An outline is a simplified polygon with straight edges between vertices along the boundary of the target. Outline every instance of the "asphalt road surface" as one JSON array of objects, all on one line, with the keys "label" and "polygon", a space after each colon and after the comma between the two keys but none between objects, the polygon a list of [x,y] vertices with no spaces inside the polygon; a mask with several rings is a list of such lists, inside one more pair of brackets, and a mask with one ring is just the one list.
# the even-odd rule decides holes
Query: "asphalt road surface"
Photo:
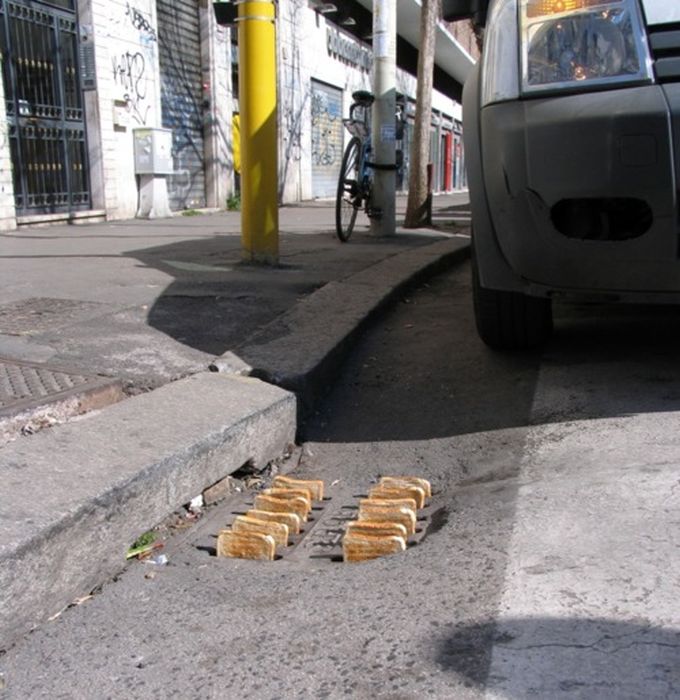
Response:
[{"label": "asphalt road surface", "polygon": [[[359,344],[324,405],[306,427],[305,449],[287,463],[301,474],[325,479],[329,498],[302,542],[277,562],[264,563],[218,559],[211,555],[215,533],[253,494],[237,494],[167,543],[168,566],[135,563],[88,601],[71,608],[0,657],[1,698],[423,698],[617,698],[680,698],[679,518],[680,398],[680,312],[668,308],[558,307],[555,338],[544,350],[526,355],[498,355],[485,348],[475,335],[471,310],[469,269],[462,267],[405,297]],[[333,561],[338,529],[378,476],[411,472],[432,480],[435,495],[418,544],[399,555],[360,565]]]}]

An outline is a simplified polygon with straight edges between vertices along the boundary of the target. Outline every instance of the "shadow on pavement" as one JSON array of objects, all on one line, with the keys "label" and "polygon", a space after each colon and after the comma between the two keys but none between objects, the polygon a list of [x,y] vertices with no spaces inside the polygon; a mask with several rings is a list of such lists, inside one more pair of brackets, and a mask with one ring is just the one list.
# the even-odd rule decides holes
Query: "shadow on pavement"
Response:
[{"label": "shadow on pavement", "polygon": [[639,623],[597,618],[560,618],[538,617],[534,618],[504,620],[498,625],[492,621],[463,627],[450,636],[440,641],[436,661],[442,669],[462,676],[475,686],[493,691],[506,700],[523,700],[528,697],[550,698],[554,697],[605,698],[637,697],[654,698],[676,697],[680,689],[680,630],[655,627]]},{"label": "shadow on pavement", "polygon": [[676,307],[628,305],[555,305],[555,337],[543,348],[532,352],[503,353],[490,350],[477,337],[472,309],[468,265],[432,280],[387,312],[382,323],[362,337],[356,351],[342,371],[332,391],[305,428],[305,438],[316,441],[349,442],[426,439],[571,420],[604,418],[643,413],[680,410],[680,311]]},{"label": "shadow on pavement", "polygon": [[194,239],[125,253],[137,259],[146,266],[160,270],[174,278],[148,311],[147,321],[150,326],[189,347],[217,355],[236,346],[256,330],[287,310],[299,299],[326,283],[323,273],[309,274],[301,261],[284,259],[278,267],[265,269],[244,264],[241,260],[240,237],[217,235],[210,238]]},{"label": "shadow on pavement", "polygon": [[148,314],[148,324],[189,347],[216,355],[235,348],[255,331],[282,314],[303,298],[330,281],[341,279],[399,252],[433,242],[437,238],[403,234],[389,240],[377,240],[366,235],[358,235],[349,245],[341,243],[330,233],[306,233],[302,234],[280,234],[280,264],[271,268],[242,263],[240,235],[218,235],[125,252],[126,256],[136,258],[146,266],[160,270],[175,278],[153,304]]},{"label": "shadow on pavement", "polygon": [[540,352],[507,355],[490,351],[477,337],[470,298],[469,269],[467,265],[433,279],[400,300],[358,343],[355,351],[340,372],[331,392],[305,426],[304,437],[312,441],[355,442],[423,440],[528,425],[540,363]]}]

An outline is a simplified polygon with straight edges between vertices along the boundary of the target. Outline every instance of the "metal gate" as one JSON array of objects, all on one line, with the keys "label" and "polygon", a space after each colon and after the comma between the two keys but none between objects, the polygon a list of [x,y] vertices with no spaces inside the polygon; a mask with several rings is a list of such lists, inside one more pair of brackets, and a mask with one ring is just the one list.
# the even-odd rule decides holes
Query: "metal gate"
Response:
[{"label": "metal gate", "polygon": [[197,0],[157,0],[162,126],[173,130],[173,161],[174,173],[168,179],[168,191],[171,209],[175,210],[204,207],[206,203],[205,187],[203,121],[203,81],[200,48],[199,6]]},{"label": "metal gate", "polygon": [[0,46],[17,215],[24,215],[65,212],[90,208],[89,178],[83,105],[78,60],[78,28],[73,0],[52,0],[51,6],[35,1],[0,0]]},{"label": "metal gate", "polygon": [[312,197],[324,197],[335,196],[343,153],[342,91],[336,88],[312,80],[311,93],[312,159]]}]

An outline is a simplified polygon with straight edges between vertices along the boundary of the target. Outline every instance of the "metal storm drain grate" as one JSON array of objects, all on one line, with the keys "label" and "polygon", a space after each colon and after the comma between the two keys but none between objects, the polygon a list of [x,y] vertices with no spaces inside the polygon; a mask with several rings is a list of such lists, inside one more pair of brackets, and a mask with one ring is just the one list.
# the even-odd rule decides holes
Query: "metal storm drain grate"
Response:
[{"label": "metal storm drain grate", "polygon": [[41,332],[79,321],[95,317],[107,312],[112,308],[108,304],[93,302],[65,299],[36,297],[0,305],[0,333],[11,335],[24,335]]},{"label": "metal storm drain grate", "polygon": [[436,518],[436,510],[431,503],[418,511],[413,532],[404,539],[404,550],[393,538],[398,537],[390,527],[386,526],[382,544],[376,547],[374,542],[358,542],[352,554],[352,559],[346,559],[347,552],[343,545],[343,540],[353,523],[357,522],[359,507],[354,505],[344,505],[340,507],[339,512],[334,513],[316,528],[310,535],[310,558],[319,561],[336,562],[351,561],[361,561],[403,551],[420,544],[429,532],[431,524]]},{"label": "metal storm drain grate", "polygon": [[37,364],[12,361],[8,359],[0,358],[0,415],[6,415],[68,397],[73,394],[111,384],[111,380],[90,376]]},{"label": "metal storm drain grate", "polygon": [[294,561],[315,560],[319,562],[359,562],[401,552],[420,543],[425,538],[432,523],[436,524],[439,511],[434,509],[431,500],[432,495],[429,482],[415,477],[385,477],[365,495],[356,496],[357,502],[333,508],[329,498],[323,496],[323,482],[276,476],[271,488],[256,493],[240,508],[230,511],[226,528],[203,536],[197,547],[214,553],[219,557],[255,559],[273,561],[284,559]]}]

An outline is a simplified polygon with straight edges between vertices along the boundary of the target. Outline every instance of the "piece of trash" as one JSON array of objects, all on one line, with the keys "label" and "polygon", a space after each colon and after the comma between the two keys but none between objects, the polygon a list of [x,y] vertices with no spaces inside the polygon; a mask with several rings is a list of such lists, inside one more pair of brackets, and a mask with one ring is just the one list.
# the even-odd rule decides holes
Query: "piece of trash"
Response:
[{"label": "piece of trash", "polygon": [[6,688],[6,684],[5,677],[3,673],[0,673],[0,690],[4,690]]},{"label": "piece of trash", "polygon": [[255,489],[264,484],[263,478],[259,476],[254,475],[252,476],[247,476],[243,481],[247,489]]},{"label": "piece of trash", "polygon": [[189,506],[189,510],[195,513],[199,513],[203,509],[204,503],[203,495],[201,494],[191,500]]},{"label": "piece of trash", "polygon": [[155,571],[149,571],[145,574],[144,578],[150,580],[154,579],[156,576],[157,575]]},{"label": "piece of trash", "polygon": [[330,483],[331,487],[337,485],[339,482],[340,484],[340,479],[336,479],[331,484]]},{"label": "piece of trash", "polygon": [[71,604],[73,606],[78,606],[93,598],[93,595],[89,595],[83,596],[75,599]]},{"label": "piece of trash", "polygon": [[128,550],[126,555],[126,559],[132,558],[148,550],[154,542],[156,538],[156,533],[153,531],[147,531],[136,539]]},{"label": "piece of trash", "polygon": [[169,560],[167,555],[161,554],[153,557],[149,557],[143,560],[143,563],[156,566],[163,566],[167,564]]},{"label": "piece of trash", "polygon": [[414,324],[405,324],[403,328],[410,329],[414,327]]},{"label": "piece of trash", "polygon": [[126,555],[126,559],[130,559],[135,557],[142,558],[147,555],[154,550],[158,549],[163,547],[163,543],[152,543],[147,545],[146,545],[129,549]]}]

